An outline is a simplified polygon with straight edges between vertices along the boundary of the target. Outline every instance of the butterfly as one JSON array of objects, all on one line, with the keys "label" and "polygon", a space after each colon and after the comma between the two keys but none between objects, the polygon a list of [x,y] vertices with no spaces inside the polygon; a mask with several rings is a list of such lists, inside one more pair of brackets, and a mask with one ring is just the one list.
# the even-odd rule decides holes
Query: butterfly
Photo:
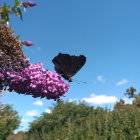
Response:
[{"label": "butterfly", "polygon": [[73,76],[82,68],[86,61],[86,57],[83,55],[78,56],[66,54],[59,53],[58,55],[53,58],[52,62],[54,63],[55,71],[58,73],[65,79],[69,82],[73,82],[72,81],[71,77]]}]

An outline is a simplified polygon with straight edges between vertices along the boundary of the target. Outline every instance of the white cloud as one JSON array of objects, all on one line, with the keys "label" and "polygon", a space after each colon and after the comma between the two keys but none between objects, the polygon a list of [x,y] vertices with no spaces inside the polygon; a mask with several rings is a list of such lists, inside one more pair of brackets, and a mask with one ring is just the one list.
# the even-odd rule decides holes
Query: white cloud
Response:
[{"label": "white cloud", "polygon": [[78,102],[80,100],[76,99],[69,99],[68,102]]},{"label": "white cloud", "polygon": [[97,76],[97,80],[100,82],[105,82],[106,81],[102,75],[98,75],[100,76]]},{"label": "white cloud", "polygon": [[22,117],[21,122],[28,122],[30,120],[24,119]]},{"label": "white cloud", "polygon": [[83,102],[84,101],[91,104],[100,104],[111,103],[115,103],[117,101],[117,97],[113,96],[102,95],[98,95],[92,94],[92,96],[91,94],[89,98],[83,98]]},{"label": "white cloud", "polygon": [[125,104],[132,104],[132,103],[134,99],[130,99],[125,97],[125,98],[122,99],[125,101]]},{"label": "white cloud", "polygon": [[26,114],[28,116],[37,116],[39,114],[37,110],[30,110],[32,111],[27,111]]},{"label": "white cloud", "polygon": [[45,112],[48,113],[52,113],[52,110],[50,109],[46,109]]},{"label": "white cloud", "polygon": [[32,104],[39,106],[43,106],[44,105],[42,101],[38,100],[36,101]]},{"label": "white cloud", "polygon": [[129,82],[127,79],[123,79],[115,84],[118,86],[120,86],[125,84]]}]

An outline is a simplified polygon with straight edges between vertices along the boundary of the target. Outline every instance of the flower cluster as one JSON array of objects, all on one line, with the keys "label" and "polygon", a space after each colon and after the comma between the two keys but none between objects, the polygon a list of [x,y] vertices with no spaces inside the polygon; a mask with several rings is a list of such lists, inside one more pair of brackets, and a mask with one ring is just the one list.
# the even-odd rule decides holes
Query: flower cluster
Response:
[{"label": "flower cluster", "polygon": [[1,26],[0,27],[0,90],[6,90],[10,82],[10,78],[7,74],[7,72],[16,71],[14,72],[19,72],[23,70],[25,68],[29,66],[29,63],[27,59],[24,55],[21,47],[21,43],[14,37],[13,32],[8,26],[4,25],[3,25]]},{"label": "flower cluster", "polygon": [[11,78],[7,73],[7,71],[12,72],[7,69],[0,69],[0,91],[7,90],[11,92],[13,90],[9,87],[10,81],[11,83]]},{"label": "flower cluster", "polygon": [[26,67],[28,67],[29,63],[28,64],[28,60],[23,60],[19,58],[15,59],[16,58],[11,59],[8,55],[3,55],[5,54],[1,55],[0,56],[0,90],[7,90],[11,91],[11,89],[9,87],[10,82],[11,78],[11,76],[10,78],[8,74],[7,76],[7,72],[20,72]]},{"label": "flower cluster", "polygon": [[63,94],[69,90],[69,85],[63,82],[65,81],[55,72],[54,73],[48,70],[46,70],[42,67],[42,63],[38,63],[36,64],[30,64],[30,66],[29,67],[24,69],[22,72],[14,73],[10,72],[8,73],[9,75],[12,79],[10,84],[10,88],[14,90],[15,92],[23,94],[31,95],[36,98],[36,97],[40,97],[42,98],[46,97],[48,99],[52,99],[56,100],[60,98],[60,96],[65,96],[65,94]]},{"label": "flower cluster", "polygon": [[[13,32],[8,26],[4,25],[0,26],[0,68],[7,67],[12,66],[10,65],[15,65],[17,67],[25,67],[27,66],[27,62],[26,64],[25,59],[26,61],[27,59],[24,54],[22,50],[21,43],[14,37]],[[17,68],[13,67],[11,68],[16,71]],[[23,64],[24,62],[25,62],[25,64]],[[2,66],[3,65],[5,66]]]},{"label": "flower cluster", "polygon": [[23,3],[22,1],[22,6],[26,8],[29,7],[33,7],[37,5],[35,2],[31,1],[24,1]]},{"label": "flower cluster", "polygon": [[29,64],[29,62],[22,50],[22,45],[27,46],[32,46],[35,44],[30,41],[23,41],[19,42],[17,38],[15,38],[13,32],[6,24],[9,23],[9,13],[14,14],[16,14],[21,20],[22,18],[22,13],[20,7],[21,6],[25,8],[29,8],[37,5],[35,2],[31,1],[24,1],[20,3],[18,0],[17,0],[13,2],[15,3],[15,4],[13,8],[5,4],[4,6],[0,6],[0,13],[1,17],[0,22],[0,90],[7,90],[11,92],[14,91],[20,94],[32,95],[34,98],[38,97],[57,100],[62,96],[65,96],[65,91],[66,93],[69,89],[69,85],[65,83],[63,79],[55,72],[54,73],[48,70],[46,70],[42,67],[42,63],[34,64]]},{"label": "flower cluster", "polygon": [[5,25],[1,25],[0,28],[0,54],[2,54],[2,53],[7,55],[11,57],[16,57],[16,58],[20,57],[24,59],[25,57],[22,51],[21,43],[14,37],[13,32],[9,27]]},{"label": "flower cluster", "polygon": [[30,41],[21,41],[21,44],[25,46],[34,46],[34,43]]}]

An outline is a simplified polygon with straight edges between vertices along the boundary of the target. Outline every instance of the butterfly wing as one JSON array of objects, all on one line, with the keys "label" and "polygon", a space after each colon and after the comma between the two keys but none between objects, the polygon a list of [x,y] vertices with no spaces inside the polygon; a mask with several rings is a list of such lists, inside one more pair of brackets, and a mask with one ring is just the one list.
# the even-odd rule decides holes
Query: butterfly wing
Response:
[{"label": "butterfly wing", "polygon": [[73,76],[80,70],[85,63],[86,62],[86,58],[84,55],[76,56],[72,55],[74,56],[72,56],[68,54],[63,54],[59,53],[52,61],[54,63],[56,72],[58,73],[64,78],[70,82],[72,81],[71,78]]}]

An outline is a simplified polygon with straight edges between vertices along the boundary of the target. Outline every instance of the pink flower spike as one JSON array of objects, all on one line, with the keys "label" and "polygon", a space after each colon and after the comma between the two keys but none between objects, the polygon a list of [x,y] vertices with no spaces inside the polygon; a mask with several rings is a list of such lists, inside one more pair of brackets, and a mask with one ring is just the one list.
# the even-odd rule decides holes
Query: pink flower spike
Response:
[{"label": "pink flower spike", "polygon": [[23,3],[22,1],[22,6],[26,8],[29,7],[33,7],[37,5],[35,2],[31,1],[24,1]]},{"label": "pink flower spike", "polygon": [[25,46],[35,46],[35,44],[33,42],[29,41],[21,41],[21,44]]},{"label": "pink flower spike", "polygon": [[61,96],[64,96],[64,93],[69,91],[69,85],[65,83],[57,73],[49,71],[50,70],[45,70],[42,63],[38,63],[36,64],[30,64],[28,68],[27,68],[21,72],[12,74],[13,73],[8,73],[9,75],[12,79],[10,83],[10,88],[14,90],[15,92],[24,94],[28,95],[32,95],[34,97],[41,97],[41,98],[45,97],[48,99],[50,99],[59,100]]}]

